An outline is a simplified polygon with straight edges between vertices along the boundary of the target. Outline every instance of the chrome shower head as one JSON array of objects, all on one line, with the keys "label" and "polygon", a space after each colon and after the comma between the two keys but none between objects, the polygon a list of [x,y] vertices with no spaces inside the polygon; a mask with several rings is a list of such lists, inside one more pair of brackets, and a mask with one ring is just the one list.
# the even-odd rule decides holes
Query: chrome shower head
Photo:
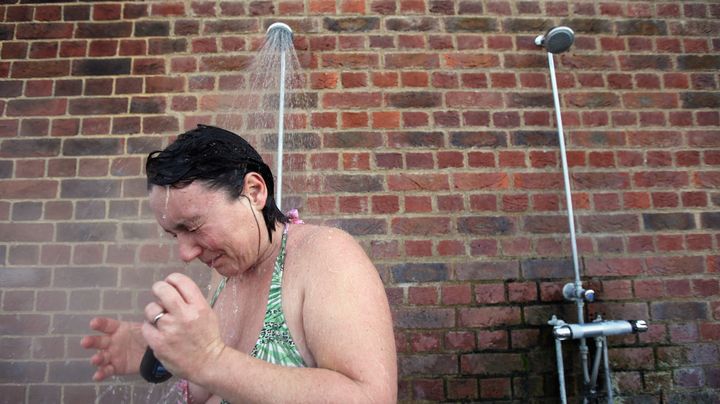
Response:
[{"label": "chrome shower head", "polygon": [[573,30],[565,26],[560,26],[549,29],[545,35],[541,35],[535,38],[535,44],[543,47],[549,52],[555,54],[562,53],[568,50],[573,44],[575,36]]},{"label": "chrome shower head", "polygon": [[292,35],[293,33],[292,29],[286,24],[281,22],[277,22],[272,24],[267,28],[266,34],[268,34],[273,30],[277,29],[281,29],[286,31]]},{"label": "chrome shower head", "polygon": [[266,32],[266,40],[270,47],[280,52],[288,51],[293,45],[293,31],[287,24],[280,22],[276,22],[269,26]]}]

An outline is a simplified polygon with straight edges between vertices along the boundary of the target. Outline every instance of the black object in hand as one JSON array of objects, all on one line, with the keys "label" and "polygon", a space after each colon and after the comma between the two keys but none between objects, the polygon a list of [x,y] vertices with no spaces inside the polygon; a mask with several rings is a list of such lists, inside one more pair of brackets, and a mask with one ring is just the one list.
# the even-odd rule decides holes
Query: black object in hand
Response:
[{"label": "black object in hand", "polygon": [[142,359],[140,367],[140,375],[147,381],[153,383],[161,383],[166,381],[173,376],[154,355],[153,350],[149,347],[148,347]]}]

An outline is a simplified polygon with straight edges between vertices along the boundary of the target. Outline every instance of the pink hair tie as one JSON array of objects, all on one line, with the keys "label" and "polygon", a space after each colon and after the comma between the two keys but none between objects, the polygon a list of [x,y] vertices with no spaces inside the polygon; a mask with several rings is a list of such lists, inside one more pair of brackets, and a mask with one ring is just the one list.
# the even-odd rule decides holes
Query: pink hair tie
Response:
[{"label": "pink hair tie", "polygon": [[303,222],[299,217],[299,213],[297,209],[290,209],[286,214],[292,224],[304,224],[304,220]]}]

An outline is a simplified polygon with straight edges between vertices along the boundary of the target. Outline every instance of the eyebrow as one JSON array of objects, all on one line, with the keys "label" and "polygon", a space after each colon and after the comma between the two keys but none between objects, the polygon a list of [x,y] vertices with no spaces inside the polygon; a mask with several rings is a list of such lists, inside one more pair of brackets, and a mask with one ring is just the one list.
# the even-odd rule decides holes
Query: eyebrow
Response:
[{"label": "eyebrow", "polygon": [[[185,220],[184,220],[174,225],[171,230],[176,231],[188,230],[189,229],[193,227],[195,223],[199,221],[200,217],[201,216],[197,215]],[[171,232],[170,230],[166,230],[166,232]]]}]

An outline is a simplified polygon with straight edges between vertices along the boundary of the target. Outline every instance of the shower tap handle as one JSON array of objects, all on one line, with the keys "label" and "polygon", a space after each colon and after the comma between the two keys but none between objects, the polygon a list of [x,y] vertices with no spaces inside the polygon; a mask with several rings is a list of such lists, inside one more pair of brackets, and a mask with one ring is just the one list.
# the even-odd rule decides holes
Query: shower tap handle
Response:
[{"label": "shower tap handle", "polygon": [[574,283],[571,282],[564,285],[563,290],[563,295],[566,300],[570,300],[574,301],[579,300],[583,300],[588,302],[592,302],[595,300],[596,294],[594,290],[590,289],[586,289],[579,287]]}]

